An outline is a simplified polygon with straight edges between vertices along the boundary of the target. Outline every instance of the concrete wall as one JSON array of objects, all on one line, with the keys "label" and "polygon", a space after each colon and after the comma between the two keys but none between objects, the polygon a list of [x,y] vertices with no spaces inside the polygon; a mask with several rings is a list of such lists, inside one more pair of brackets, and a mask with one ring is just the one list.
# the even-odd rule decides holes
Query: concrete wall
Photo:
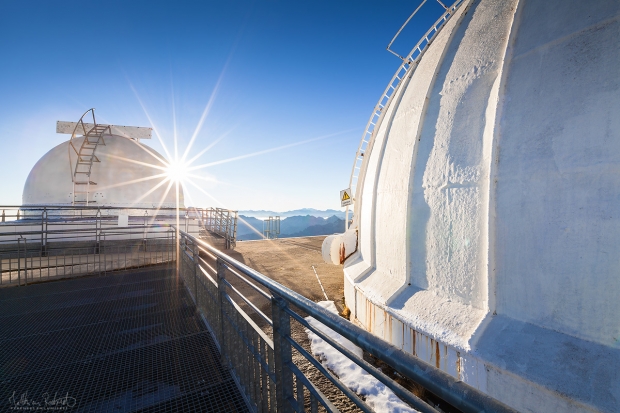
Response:
[{"label": "concrete wall", "polygon": [[620,2],[609,0],[582,1],[536,0],[472,0],[465,2],[428,49],[414,73],[400,84],[365,154],[355,208],[356,229],[359,234],[358,252],[345,262],[345,297],[358,324],[523,411],[620,411],[620,276],[620,173]]}]

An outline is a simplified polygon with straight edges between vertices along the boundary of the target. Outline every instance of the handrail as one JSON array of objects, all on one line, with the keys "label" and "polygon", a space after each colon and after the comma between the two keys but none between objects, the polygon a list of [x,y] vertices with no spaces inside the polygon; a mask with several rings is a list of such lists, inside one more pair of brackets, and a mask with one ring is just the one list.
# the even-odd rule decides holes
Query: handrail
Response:
[{"label": "handrail", "polygon": [[196,214],[200,216],[201,220],[200,221],[204,230],[217,235],[225,239],[226,249],[233,249],[236,245],[236,241],[238,214],[237,211],[220,208],[209,208],[199,209],[193,208]]},{"label": "handrail", "polygon": [[43,226],[40,231],[27,231],[7,233],[0,233],[0,287],[15,285],[25,285],[35,281],[42,282],[55,279],[95,274],[104,274],[108,272],[135,268],[164,263],[171,263],[175,261],[175,234],[171,226],[151,225],[141,225],[130,227],[119,227],[108,230],[97,226],[90,228],[76,228],[60,230],[50,230]]},{"label": "handrail", "polygon": [[[151,229],[172,228],[172,224],[163,223],[161,224],[144,224],[122,227],[118,227],[116,226],[108,228],[104,227],[98,229],[102,233],[111,233],[116,232],[124,234],[129,233],[122,230],[130,230],[137,231],[134,233],[139,233],[144,229]],[[98,228],[92,227],[90,228],[76,228],[65,230],[47,230],[44,232],[51,235],[58,234],[70,234],[83,232],[86,233],[91,233]],[[0,237],[7,236],[5,237],[20,235],[25,235],[40,234],[41,230],[33,230],[29,231],[9,232],[0,232]]]},{"label": "handrail", "polygon": [[[369,143],[373,138],[382,120],[384,109],[390,105],[394,92],[398,87],[405,76],[411,69],[416,67],[427,48],[438,33],[445,24],[465,0],[456,0],[441,16],[416,44],[411,51],[403,61],[389,83],[378,102],[375,106],[362,135],[356,154],[349,181],[349,188],[352,189],[354,205],[359,197],[357,193],[357,183],[364,161],[364,155]],[[346,225],[348,230],[349,224],[349,206],[346,207]],[[390,44],[391,44],[400,32],[399,31]],[[405,23],[409,23],[409,18]]]},{"label": "handrail", "polygon": [[[383,340],[361,328],[328,311],[300,294],[276,282],[257,271],[221,252],[203,241],[192,236],[184,231],[180,231],[180,235],[187,243],[187,239],[202,250],[207,251],[224,264],[233,268],[270,291],[274,298],[283,300],[306,313],[363,349],[389,365],[406,377],[418,383],[440,398],[465,412],[479,412],[483,411],[504,412],[514,412],[516,411],[471,386],[433,366]],[[330,340],[332,346],[344,353],[342,346]],[[383,383],[393,389],[389,383]]]},{"label": "handrail", "polygon": [[391,46],[400,34],[404,28],[409,22],[413,17],[422,7],[427,1],[428,0],[423,0],[420,4],[409,17],[404,23],[394,36],[387,46],[386,50],[398,57],[402,60],[406,59],[395,52],[390,49]]},{"label": "handrail", "polygon": [[112,206],[71,205],[63,204],[65,205],[45,204],[29,204],[25,205],[0,205],[0,209],[9,209],[32,210],[41,210],[45,208],[49,210],[61,210],[65,209],[76,210],[151,210],[177,210],[185,212],[186,211],[202,211],[202,208],[188,207],[134,207]]}]

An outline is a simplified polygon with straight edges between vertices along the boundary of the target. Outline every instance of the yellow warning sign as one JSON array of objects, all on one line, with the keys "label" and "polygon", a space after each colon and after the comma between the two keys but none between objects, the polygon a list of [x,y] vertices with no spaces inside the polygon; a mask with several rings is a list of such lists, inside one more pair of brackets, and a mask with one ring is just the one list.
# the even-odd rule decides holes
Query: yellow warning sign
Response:
[{"label": "yellow warning sign", "polygon": [[341,205],[343,207],[350,205],[351,205],[352,201],[351,193],[351,189],[347,187],[347,189],[340,191]]}]

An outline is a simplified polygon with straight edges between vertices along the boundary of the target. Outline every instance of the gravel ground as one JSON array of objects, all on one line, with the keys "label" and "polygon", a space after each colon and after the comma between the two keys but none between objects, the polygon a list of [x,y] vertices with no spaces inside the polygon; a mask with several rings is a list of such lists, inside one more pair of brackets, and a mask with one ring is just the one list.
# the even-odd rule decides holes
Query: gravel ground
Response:
[{"label": "gravel ground", "polygon": [[[312,267],[314,267],[329,299],[333,301],[341,312],[343,306],[344,288],[342,267],[324,263],[320,253],[320,249],[325,236],[238,242],[234,251],[224,251],[230,256],[289,288],[316,302],[326,300]],[[299,352],[293,351],[293,359],[296,365],[313,384],[330,399],[341,412],[356,412],[360,410],[308,361]],[[229,278],[229,281],[254,303],[260,303],[259,308],[269,316],[271,311],[270,303],[244,283]],[[291,337],[310,353],[310,342],[302,325],[294,321],[291,325]],[[271,336],[271,328],[263,321],[257,317],[252,317],[267,334]],[[306,393],[306,409],[310,407]],[[297,311],[300,315],[306,317],[304,313]]]},{"label": "gravel ground", "polygon": [[320,249],[325,236],[314,236],[316,237],[290,238],[271,240],[249,241],[238,242],[234,251],[226,251],[227,254],[285,286],[316,302],[326,300],[311,266],[314,266],[329,299],[335,302],[337,307],[342,310],[344,292],[343,271],[341,265],[326,264],[321,257]]}]

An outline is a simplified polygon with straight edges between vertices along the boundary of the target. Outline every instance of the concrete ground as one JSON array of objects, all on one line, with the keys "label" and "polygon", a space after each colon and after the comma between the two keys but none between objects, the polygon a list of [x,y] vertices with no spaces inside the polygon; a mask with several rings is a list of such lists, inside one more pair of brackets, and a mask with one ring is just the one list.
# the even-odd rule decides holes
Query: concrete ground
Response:
[{"label": "concrete ground", "polygon": [[312,267],[313,265],[329,299],[335,302],[338,309],[342,312],[344,293],[343,270],[341,265],[326,264],[323,260],[321,254],[321,245],[326,236],[314,236],[298,238],[285,238],[274,240],[242,241],[237,243],[236,247],[233,251],[227,250],[225,253],[283,285],[295,291],[316,302],[326,300]]}]

